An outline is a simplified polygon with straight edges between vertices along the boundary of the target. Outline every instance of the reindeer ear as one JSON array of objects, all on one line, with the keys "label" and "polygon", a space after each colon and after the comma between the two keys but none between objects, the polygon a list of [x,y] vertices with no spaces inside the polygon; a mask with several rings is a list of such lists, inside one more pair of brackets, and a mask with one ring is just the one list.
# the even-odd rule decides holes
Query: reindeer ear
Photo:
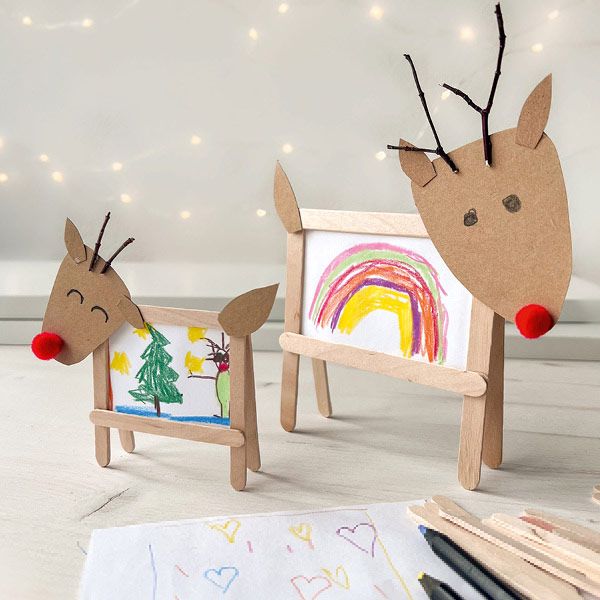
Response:
[{"label": "reindeer ear", "polygon": [[219,314],[218,321],[228,335],[235,337],[244,337],[254,332],[260,328],[268,318],[275,300],[278,284],[274,284],[266,287],[254,289],[235,298],[228,303]]},{"label": "reindeer ear", "polygon": [[78,230],[71,220],[67,218],[65,224],[64,239],[66,248],[69,255],[77,264],[84,262],[86,259],[86,249],[80,234]]},{"label": "reindeer ear", "polygon": [[516,143],[529,148],[535,149],[541,138],[548,120],[551,103],[552,91],[552,75],[549,74],[535,87],[526,100],[522,108],[517,126]]},{"label": "reindeer ear", "polygon": [[[433,179],[436,175],[435,167],[431,161],[424,152],[416,151],[399,150],[399,158],[401,167],[405,174],[416,184],[423,187]],[[400,139],[399,146],[415,147],[412,144]]]},{"label": "reindeer ear", "polygon": [[119,301],[117,305],[119,310],[127,322],[137,329],[143,329],[145,326],[144,320],[137,305],[132,300],[126,296],[123,296]]}]

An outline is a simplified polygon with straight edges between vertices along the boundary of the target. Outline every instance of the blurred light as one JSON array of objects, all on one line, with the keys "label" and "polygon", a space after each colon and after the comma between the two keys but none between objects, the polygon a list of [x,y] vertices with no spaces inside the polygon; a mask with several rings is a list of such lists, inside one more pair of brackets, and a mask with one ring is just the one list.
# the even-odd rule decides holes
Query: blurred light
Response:
[{"label": "blurred light", "polygon": [[418,140],[422,138],[424,134],[424,129],[421,129],[417,134],[416,139]]},{"label": "blurred light", "polygon": [[120,194],[120,198],[121,202],[126,203],[126,204],[131,203],[133,199],[132,198],[129,194],[125,193]]},{"label": "blurred light", "polygon": [[49,161],[49,156],[46,154],[40,154],[39,157],[38,157],[41,162],[45,163]]},{"label": "blurred light", "polygon": [[262,209],[258,209],[257,208],[256,213],[258,217],[262,217],[266,216],[267,213],[266,210]]},{"label": "blurred light", "polygon": [[290,143],[284,143],[282,147],[282,151],[286,154],[290,154],[293,152],[294,148]]},{"label": "blurred light", "polygon": [[0,138],[0,147],[1,149],[4,145],[4,141],[3,138]]},{"label": "blurred light", "polygon": [[4,183],[8,181],[8,175],[5,173],[0,173],[0,183]]},{"label": "blurred light", "polygon": [[531,51],[535,53],[539,53],[543,51],[543,44],[538,42],[538,43],[533,44],[531,47]]},{"label": "blurred light", "polygon": [[201,137],[197,135],[192,135],[190,138],[190,144],[195,145],[200,145],[202,141]]},{"label": "blurred light", "polygon": [[282,2],[278,7],[278,11],[280,14],[284,14],[288,12],[289,8],[289,4]]},{"label": "blurred light", "polygon": [[258,32],[255,28],[251,28],[248,33],[248,35],[251,39],[255,41],[257,40],[259,35]]},{"label": "blurred light", "polygon": [[181,219],[185,220],[190,218],[191,216],[191,212],[187,210],[184,210],[179,213]]},{"label": "blurred light", "polygon": [[117,172],[122,170],[123,168],[123,164],[120,162],[116,161],[112,163],[111,167],[113,171]]},{"label": "blurred light", "polygon": [[450,95],[451,93],[449,90],[445,89],[441,94],[441,98],[442,100],[446,100]]},{"label": "blurred light", "polygon": [[55,172],[52,172],[51,176],[54,181],[58,183],[62,183],[64,180],[64,176],[62,172],[58,171],[53,171]]},{"label": "blurred light", "polygon": [[386,157],[387,155],[385,151],[379,151],[375,154],[375,158],[380,161],[383,161]]},{"label": "blurred light", "polygon": [[465,26],[460,29],[459,35],[461,40],[466,41],[472,41],[475,37],[475,33],[473,29],[469,26]]},{"label": "blurred light", "polygon": [[92,19],[90,18],[84,18],[81,24],[83,28],[88,28],[92,27],[94,23]]},{"label": "blurred light", "polygon": [[383,16],[383,10],[380,6],[376,5],[375,5],[371,7],[369,14],[373,19],[377,20],[381,20]]},{"label": "blurred light", "polygon": [[558,17],[560,13],[558,9],[557,11],[556,9],[547,14],[547,18],[550,20],[554,20]]},{"label": "blurred light", "polygon": [[30,16],[24,16],[22,19],[22,24],[26,26],[31,26],[33,22]]}]

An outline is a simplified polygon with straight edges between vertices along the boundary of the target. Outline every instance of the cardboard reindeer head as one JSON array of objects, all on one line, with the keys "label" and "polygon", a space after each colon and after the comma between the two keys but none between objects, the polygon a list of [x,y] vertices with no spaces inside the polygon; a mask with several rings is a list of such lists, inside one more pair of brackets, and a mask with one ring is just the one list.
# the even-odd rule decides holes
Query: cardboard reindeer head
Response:
[{"label": "cardboard reindeer head", "polygon": [[[502,16],[499,3],[496,7],[500,44],[496,71],[487,105],[481,108],[463,92],[446,84],[442,86],[462,98],[481,115],[483,134],[481,139],[448,153],[444,151],[436,132],[411,58],[407,55],[422,103],[437,144],[436,149],[418,148],[401,139],[398,146],[387,146],[399,150],[400,167],[411,180],[414,200],[429,235],[443,259],[460,282],[476,297],[506,319],[514,322],[525,337],[538,337],[550,330],[559,317],[571,276],[571,240],[566,192],[559,159],[554,145],[544,131],[549,115],[552,91],[552,79],[550,74],[536,86],[523,105],[517,127],[489,135],[488,120],[499,78],[505,40]],[[425,153],[438,154],[432,162]]]},{"label": "cardboard reindeer head", "polygon": [[93,252],[85,245],[78,230],[70,220],[66,220],[64,237],[67,254],[62,262],[55,280],[43,321],[42,330],[32,341],[32,350],[37,357],[46,360],[53,358],[67,366],[81,361],[105,341],[126,321],[136,328],[144,328],[144,321],[138,308],[132,301],[128,289],[111,265],[116,256],[134,239],[130,238],[106,261],[98,255],[105,228],[111,213],[106,216]]}]

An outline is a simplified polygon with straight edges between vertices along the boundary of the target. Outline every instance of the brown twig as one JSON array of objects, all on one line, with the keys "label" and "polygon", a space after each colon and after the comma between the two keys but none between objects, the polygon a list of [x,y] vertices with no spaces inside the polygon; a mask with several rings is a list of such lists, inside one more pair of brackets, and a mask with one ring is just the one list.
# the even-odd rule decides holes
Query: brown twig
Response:
[{"label": "brown twig", "polygon": [[500,3],[497,3],[495,9],[499,35],[499,48],[495,72],[487,104],[484,108],[476,104],[467,94],[456,88],[445,83],[441,86],[464,99],[466,103],[475,110],[480,113],[482,122],[482,134],[484,146],[484,157],[485,161],[488,166],[492,166],[492,145],[489,133],[489,116],[493,103],[497,86],[501,72],[501,66],[505,47],[506,37],[504,29],[503,17],[501,12]]},{"label": "brown twig", "polygon": [[110,218],[110,211],[106,215],[102,226],[97,239],[92,257],[90,263],[89,267],[89,271],[92,271],[97,261],[98,257],[99,250],[101,245],[101,242],[105,229]]},{"label": "brown twig", "polygon": [[122,243],[122,244],[110,258],[106,262],[101,272],[103,275],[110,268],[111,264],[114,260],[120,253],[125,247],[134,242],[134,238],[129,238]]},{"label": "brown twig", "polygon": [[441,157],[448,165],[454,173],[458,173],[458,169],[453,161],[443,149],[428,108],[424,93],[420,85],[416,69],[410,55],[406,54],[404,56],[409,63],[411,67],[418,94],[437,145],[436,149],[423,149],[412,147],[395,147],[388,144],[388,149],[395,149],[404,150],[419,151],[423,152],[434,153]]}]

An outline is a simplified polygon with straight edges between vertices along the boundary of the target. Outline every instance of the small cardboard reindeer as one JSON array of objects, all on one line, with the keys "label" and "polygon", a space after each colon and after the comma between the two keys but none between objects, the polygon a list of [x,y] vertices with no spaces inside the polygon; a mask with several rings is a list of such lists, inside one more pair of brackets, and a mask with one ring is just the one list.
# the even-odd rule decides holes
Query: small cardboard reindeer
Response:
[{"label": "small cardboard reindeer", "polygon": [[[411,180],[414,200],[429,235],[443,259],[457,278],[472,294],[507,320],[514,321],[522,335],[528,338],[536,338],[548,332],[558,320],[570,281],[572,262],[571,240],[566,192],[559,159],[554,145],[544,131],[549,115],[552,91],[552,78],[549,74],[533,90],[523,105],[517,127],[489,135],[488,121],[500,75],[506,38],[500,4],[495,9],[499,33],[499,49],[496,69],[486,107],[479,106],[464,92],[447,84],[442,86],[460,97],[482,117],[482,138],[448,153],[444,151],[436,131],[411,56],[404,55],[411,67],[418,93],[437,145],[432,149],[416,147],[401,139],[399,145],[387,148],[398,149],[401,168]],[[426,153],[434,153],[439,157],[431,162]]]},{"label": "small cardboard reindeer", "polygon": [[[110,212],[105,219],[93,251],[85,245],[75,225],[67,218],[65,228],[65,243],[67,254],[61,264],[46,309],[41,332],[32,340],[32,350],[37,357],[44,360],[54,359],[66,365],[78,363],[93,352],[94,378],[94,409],[89,416],[95,426],[96,458],[101,467],[110,463],[110,427],[119,429],[121,444],[128,453],[134,450],[134,431],[227,445],[231,448],[231,485],[238,490],[245,488],[247,467],[255,471],[260,468],[251,336],[266,320],[274,302],[277,285],[256,289],[235,298],[220,312],[144,306],[136,306],[126,286],[111,265],[121,250],[134,241],[131,237],[106,261],[98,255]],[[111,337],[126,323],[140,332],[153,331],[157,323],[195,328],[219,329],[229,336],[229,346],[220,349],[224,356],[217,366],[220,371],[230,371],[229,428],[188,422],[170,421],[161,417],[159,408],[154,418],[132,414],[122,414],[112,410],[112,392],[109,365],[109,344]],[[154,396],[154,404],[160,407],[160,398]]]}]

